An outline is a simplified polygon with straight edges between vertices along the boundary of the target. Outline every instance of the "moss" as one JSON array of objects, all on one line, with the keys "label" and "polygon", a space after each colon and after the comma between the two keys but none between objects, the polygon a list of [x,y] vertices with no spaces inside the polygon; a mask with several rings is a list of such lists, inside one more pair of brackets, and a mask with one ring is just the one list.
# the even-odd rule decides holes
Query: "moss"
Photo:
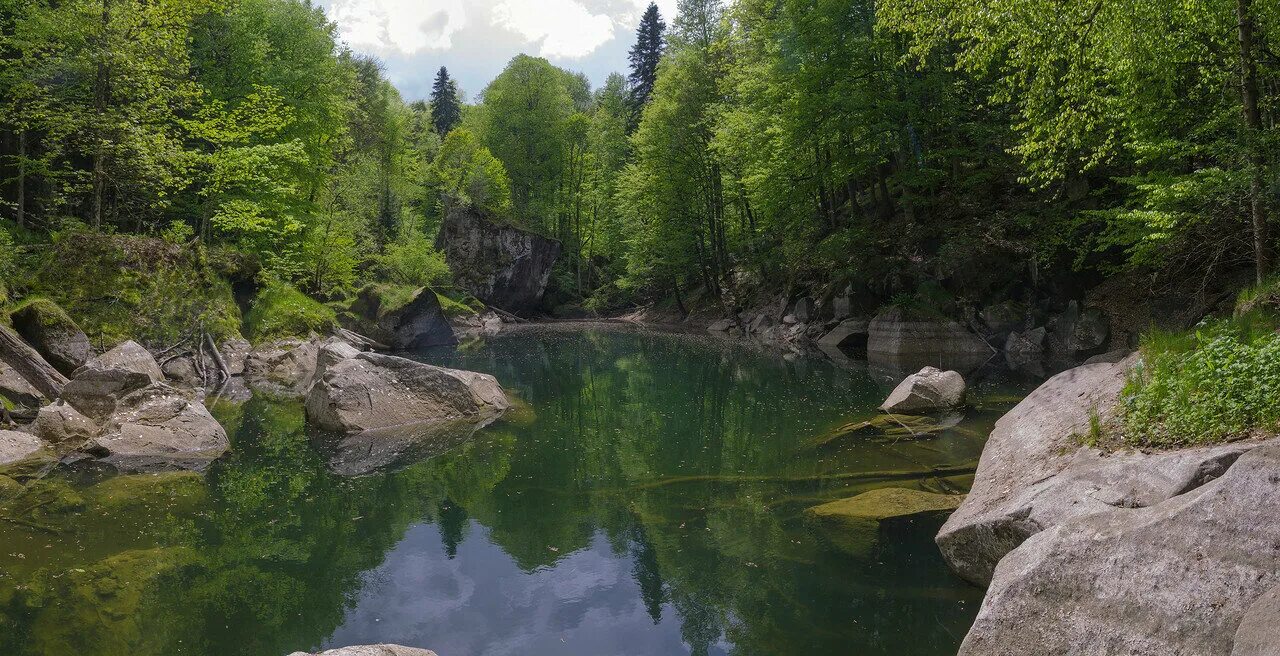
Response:
[{"label": "moss", "polygon": [[146,344],[168,346],[187,334],[201,324],[219,340],[239,336],[240,316],[228,279],[209,266],[205,249],[173,245],[158,239],[136,236],[76,233],[57,238],[52,244],[42,245],[21,277],[30,296],[42,296],[60,305],[100,347],[131,339]]},{"label": "moss", "polygon": [[806,517],[816,523],[822,533],[835,546],[852,555],[861,556],[871,555],[878,537],[880,525],[883,521],[923,514],[930,514],[953,511],[964,498],[958,495],[946,495],[901,488],[881,488],[851,497],[809,508],[805,512]]},{"label": "moss", "polygon": [[208,492],[203,476],[195,472],[167,472],[169,473],[128,475],[112,477],[87,489],[84,495],[95,512],[114,513],[141,511],[162,516],[166,512],[181,514],[193,513],[207,502]]},{"label": "moss", "polygon": [[[477,310],[472,306],[454,299],[444,294],[435,292],[445,316],[450,318],[470,316],[477,314]],[[485,307],[477,300],[474,302],[480,305],[481,309]]]},{"label": "moss", "polygon": [[23,301],[15,304],[8,314],[12,315],[23,315],[29,317],[32,322],[41,328],[50,331],[62,329],[68,329],[79,330],[78,326],[71,316],[56,303],[44,297],[29,297]]},{"label": "moss", "polygon": [[245,328],[248,338],[255,343],[293,337],[304,337],[313,332],[322,333],[331,332],[336,324],[336,314],[333,309],[307,296],[289,284],[276,281],[262,288],[245,318]]}]

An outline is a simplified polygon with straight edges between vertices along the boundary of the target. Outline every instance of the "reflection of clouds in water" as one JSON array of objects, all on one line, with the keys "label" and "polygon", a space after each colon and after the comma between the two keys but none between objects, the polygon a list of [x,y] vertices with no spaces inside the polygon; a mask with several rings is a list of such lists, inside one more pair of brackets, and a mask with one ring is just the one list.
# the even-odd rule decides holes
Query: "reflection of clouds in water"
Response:
[{"label": "reflection of clouds in water", "polygon": [[646,611],[639,590],[631,575],[632,559],[615,555],[604,538],[597,535],[589,548],[565,555],[553,566],[523,573],[506,553],[489,542],[488,531],[474,524],[467,540],[459,545],[457,558],[450,560],[445,556],[436,525],[418,525],[411,528],[376,570],[370,572],[343,624],[326,643],[330,646],[387,642],[430,648],[445,656],[567,654],[628,655],[689,653],[681,641],[678,621],[671,606],[664,608],[663,620],[656,628]]}]

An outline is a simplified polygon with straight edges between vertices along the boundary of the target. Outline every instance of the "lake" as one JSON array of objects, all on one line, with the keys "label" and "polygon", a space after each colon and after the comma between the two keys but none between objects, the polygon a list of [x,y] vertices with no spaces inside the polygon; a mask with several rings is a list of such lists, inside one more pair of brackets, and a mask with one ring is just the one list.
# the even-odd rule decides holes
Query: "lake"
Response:
[{"label": "lake", "polygon": [[442,656],[748,654],[778,656],[839,654],[952,655],[977,612],[983,593],[949,573],[932,541],[941,518],[886,522],[873,544],[852,548],[822,531],[803,510],[885,485],[951,493],[966,490],[989,427],[1029,389],[999,371],[971,376],[971,408],[928,436],[900,427],[849,429],[847,425],[872,418],[897,375],[860,362],[781,354],[705,337],[579,326],[572,329],[522,329],[453,351],[416,353],[424,361],[494,374],[518,401],[516,410],[463,443],[413,451],[418,461],[398,461],[362,476],[347,476],[322,436],[308,435],[300,403],[257,396],[241,404],[218,402],[212,409],[232,437],[233,452],[205,475],[116,476],[92,467],[67,467],[0,505],[0,653],[19,656],[114,655],[282,656],[292,651],[384,641],[434,649]]}]

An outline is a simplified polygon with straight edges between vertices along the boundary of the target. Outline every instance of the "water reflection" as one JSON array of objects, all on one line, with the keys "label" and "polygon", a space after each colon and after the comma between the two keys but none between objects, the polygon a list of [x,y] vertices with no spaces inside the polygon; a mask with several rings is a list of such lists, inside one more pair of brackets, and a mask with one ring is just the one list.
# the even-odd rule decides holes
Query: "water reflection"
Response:
[{"label": "water reflection", "polygon": [[383,641],[430,647],[445,656],[492,654],[950,654],[974,616],[981,593],[948,574],[931,541],[937,520],[891,524],[870,557],[854,558],[831,547],[800,517],[803,508],[878,486],[955,486],[954,470],[973,466],[989,425],[1021,392],[987,377],[966,420],[925,439],[813,439],[849,422],[872,417],[887,388],[865,372],[808,359],[792,360],[700,339],[604,331],[516,333],[466,353],[423,353],[423,359],[493,373],[528,406],[442,455],[358,478],[339,475],[306,432],[300,406],[261,398],[214,409],[234,437],[233,453],[203,480],[186,478],[180,487],[143,478],[111,479],[113,487],[83,473],[65,472],[0,505],[0,518],[42,494],[41,529],[0,520],[0,654],[114,654],[271,655],[324,646]]}]

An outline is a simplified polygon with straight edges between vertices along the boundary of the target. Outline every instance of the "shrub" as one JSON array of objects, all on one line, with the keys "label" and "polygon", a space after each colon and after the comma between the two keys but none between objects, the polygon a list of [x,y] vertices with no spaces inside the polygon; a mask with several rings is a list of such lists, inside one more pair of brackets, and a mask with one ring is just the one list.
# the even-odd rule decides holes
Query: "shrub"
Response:
[{"label": "shrub", "polygon": [[377,257],[376,264],[380,279],[396,285],[402,285],[414,288],[439,286],[448,284],[453,278],[443,253],[435,249],[429,240],[422,234],[405,234],[396,241],[388,244],[384,254]]},{"label": "shrub", "polygon": [[293,337],[304,337],[313,332],[324,333],[331,331],[336,324],[336,315],[332,309],[306,295],[287,283],[273,280],[262,288],[245,318],[246,335],[254,342]]},{"label": "shrub", "polygon": [[1166,447],[1213,443],[1242,435],[1252,429],[1275,429],[1280,421],[1280,404],[1276,403],[1280,389],[1280,337],[1273,332],[1259,330],[1260,322],[1232,320],[1203,324],[1196,330],[1191,348],[1185,348],[1186,343],[1162,337],[1154,343],[1144,342],[1144,363],[1132,373],[1122,396],[1122,418],[1126,441],[1136,445]]}]

